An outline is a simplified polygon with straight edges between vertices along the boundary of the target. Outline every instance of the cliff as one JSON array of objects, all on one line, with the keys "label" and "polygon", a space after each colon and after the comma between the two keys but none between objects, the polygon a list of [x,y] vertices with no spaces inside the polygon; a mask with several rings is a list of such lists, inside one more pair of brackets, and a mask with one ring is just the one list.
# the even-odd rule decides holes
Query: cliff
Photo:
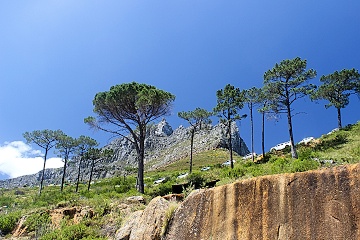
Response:
[{"label": "cliff", "polygon": [[[300,173],[266,176],[241,181],[211,189],[195,190],[176,210],[173,215],[163,239],[170,240],[213,239],[230,240],[234,239],[245,240],[252,240],[267,239],[272,240],[315,239],[328,239],[345,240],[360,239],[360,164]],[[136,239],[160,239],[160,236],[141,235],[144,237]],[[117,238],[120,239],[134,239],[129,234],[130,238]],[[144,227],[144,231],[150,231]]]},{"label": "cliff", "polygon": [[349,165],[330,169],[300,173],[261,177],[242,181],[208,190],[201,190],[189,197],[175,213],[166,239],[245,239],[267,239],[271,240],[306,239],[360,239],[360,165]]}]

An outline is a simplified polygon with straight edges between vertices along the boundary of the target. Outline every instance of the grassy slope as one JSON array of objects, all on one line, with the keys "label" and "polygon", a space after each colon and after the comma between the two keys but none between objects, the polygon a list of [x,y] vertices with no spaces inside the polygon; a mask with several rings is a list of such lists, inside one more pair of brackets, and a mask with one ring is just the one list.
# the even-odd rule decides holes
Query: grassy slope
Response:
[{"label": "grassy slope", "polygon": [[[116,230],[120,225],[125,216],[120,210],[118,206],[127,201],[123,200],[129,196],[138,195],[134,187],[135,183],[135,178],[131,176],[124,181],[123,177],[102,180],[92,185],[90,192],[86,192],[86,185],[81,185],[80,193],[74,193],[74,186],[66,186],[65,191],[61,194],[58,187],[45,187],[41,196],[37,195],[38,188],[27,188],[8,190],[0,189],[0,206],[8,206],[0,211],[0,229],[4,235],[12,228],[20,216],[27,215],[32,216],[27,224],[31,226],[40,226],[31,233],[38,236],[44,235],[44,239],[50,239],[53,235],[78,233],[77,238],[84,237],[91,239],[105,239],[107,234],[114,235]],[[332,134],[323,136],[307,146],[302,145],[298,146],[299,159],[295,160],[290,157],[289,149],[274,153],[269,153],[267,162],[256,164],[235,155],[235,168],[224,167],[220,164],[229,159],[228,151],[221,149],[207,151],[194,155],[193,162],[193,174],[187,179],[178,179],[177,176],[181,173],[187,172],[189,168],[189,157],[185,158],[167,166],[145,174],[146,190],[144,197],[148,200],[157,195],[163,195],[171,192],[171,184],[180,183],[190,180],[203,183],[210,180],[219,179],[218,185],[232,182],[241,179],[263,175],[290,172],[304,171],[321,167],[328,167],[333,165],[359,162],[360,152],[360,122]],[[85,219],[75,230],[71,220],[64,220],[60,231],[51,229],[47,218],[44,218],[44,213],[60,206],[89,206],[94,209],[95,217],[91,219]],[[154,180],[165,176],[166,182],[159,184],[154,184]],[[199,170],[206,166],[210,166],[211,170],[204,172]],[[102,231],[100,230],[110,226],[114,227],[112,231]],[[145,206],[134,205],[131,209],[136,210]],[[334,160],[333,164],[322,160]]]}]

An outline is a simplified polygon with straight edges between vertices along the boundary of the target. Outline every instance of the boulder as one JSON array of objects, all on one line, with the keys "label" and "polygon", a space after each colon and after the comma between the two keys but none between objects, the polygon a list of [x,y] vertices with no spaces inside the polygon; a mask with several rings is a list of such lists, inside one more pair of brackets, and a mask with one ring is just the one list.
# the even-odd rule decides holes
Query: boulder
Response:
[{"label": "boulder", "polygon": [[170,205],[169,201],[168,201],[161,197],[157,197],[152,200],[146,208],[142,211],[138,211],[130,215],[129,219],[125,223],[121,229],[117,232],[115,240],[160,240],[161,238],[162,229],[167,211]]},{"label": "boulder", "polygon": [[142,196],[133,196],[129,197],[125,200],[129,203],[133,203],[137,204],[135,203],[145,204],[145,202],[146,202],[144,197]]},{"label": "boulder", "polygon": [[115,239],[118,240],[128,240],[130,239],[130,235],[133,229],[136,228],[138,220],[139,222],[144,210],[140,210],[132,213],[131,213],[127,220],[125,222],[121,229],[120,229],[117,231]]},{"label": "boulder", "polygon": [[210,189],[198,190],[189,195],[175,212],[168,228],[167,240],[228,239],[239,239],[246,240],[263,239],[286,240],[319,239],[330,239],[353,240],[360,239],[360,227],[359,223],[360,215],[360,164],[339,166],[335,168],[311,171],[300,173],[266,176],[244,180]]}]

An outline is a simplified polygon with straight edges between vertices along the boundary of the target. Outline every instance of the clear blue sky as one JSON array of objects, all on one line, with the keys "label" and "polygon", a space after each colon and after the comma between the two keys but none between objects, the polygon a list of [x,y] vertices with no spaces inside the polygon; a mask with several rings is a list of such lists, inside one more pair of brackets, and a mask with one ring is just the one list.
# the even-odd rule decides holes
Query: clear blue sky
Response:
[{"label": "clear blue sky", "polygon": [[[91,131],[82,119],[92,114],[92,100],[97,92],[106,91],[113,85],[134,81],[153,85],[176,95],[172,116],[167,118],[174,129],[185,122],[177,117],[177,112],[192,110],[199,106],[210,110],[216,105],[216,91],[229,83],[241,89],[262,86],[264,72],[283,60],[298,57],[308,60],[308,67],[316,70],[319,76],[311,82],[319,85],[320,76],[346,68],[360,69],[360,1],[355,0],[335,1],[285,1],[241,1],[237,0],[221,1],[117,1],[72,1],[68,0],[50,1],[1,1],[0,9],[0,146],[4,147],[15,141],[24,141],[22,134],[27,131],[46,129],[60,129],[71,136],[88,135],[98,140],[103,145],[108,142],[109,134]],[[324,102],[316,104],[307,99],[298,101],[294,107],[296,112],[305,112],[294,117],[294,133],[296,142],[307,136],[319,137],[337,126],[335,108],[325,109]],[[266,121],[266,149],[288,140],[286,119],[284,115],[279,122]],[[354,123],[360,119],[359,100],[355,95],[350,104],[343,112],[343,124]],[[249,118],[241,122],[241,134],[250,148]],[[256,151],[260,153],[260,115],[256,113],[255,117]],[[0,171],[4,171],[1,164],[4,158],[0,159]],[[243,113],[249,113],[245,107]]]}]

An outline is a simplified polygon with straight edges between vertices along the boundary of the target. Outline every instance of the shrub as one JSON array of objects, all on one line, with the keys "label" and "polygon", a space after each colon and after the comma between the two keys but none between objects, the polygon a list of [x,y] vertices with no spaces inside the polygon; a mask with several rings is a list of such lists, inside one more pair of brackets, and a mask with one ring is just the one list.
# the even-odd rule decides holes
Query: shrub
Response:
[{"label": "shrub", "polygon": [[198,189],[204,186],[206,181],[206,180],[202,174],[197,172],[195,172],[193,173],[188,176],[187,175],[187,179],[190,185],[192,185],[196,188],[194,189]]},{"label": "shrub", "polygon": [[27,218],[24,224],[27,226],[27,231],[30,232],[35,231],[37,232],[45,227],[46,228],[51,222],[50,215],[46,212],[41,212],[39,213],[35,213],[27,217]]},{"label": "shrub", "polygon": [[167,181],[169,182],[162,183],[158,185],[154,185],[151,189],[150,187],[146,192],[148,194],[153,197],[159,196],[163,196],[168,194],[172,192],[172,186],[173,182],[171,181]]},{"label": "shrub", "polygon": [[244,176],[246,172],[245,167],[240,165],[240,166],[235,167],[234,169],[228,168],[223,168],[221,176],[224,177],[228,177],[234,179],[236,179]]},{"label": "shrub", "polygon": [[310,170],[317,169],[319,166],[320,165],[319,162],[312,160],[308,159],[300,160],[302,159],[297,159],[293,161],[292,166],[292,172],[302,172]]},{"label": "shrub", "polygon": [[0,206],[11,206],[11,205],[13,202],[12,198],[7,196],[1,196],[0,199]]},{"label": "shrub", "polygon": [[116,185],[114,185],[114,190],[118,193],[124,193],[128,192],[133,186],[134,184],[135,183],[126,179],[123,180],[115,181]]},{"label": "shrub", "polygon": [[81,223],[73,225],[68,225],[64,224],[61,228],[48,233],[44,235],[40,238],[40,240],[44,240],[63,239],[69,240],[88,239],[103,239],[96,233],[96,229],[95,229],[91,227],[87,227],[84,223]]},{"label": "shrub", "polygon": [[301,160],[310,160],[314,158],[318,157],[318,155],[313,149],[309,148],[305,148],[300,151],[299,150],[298,158]]},{"label": "shrub", "polygon": [[4,235],[11,233],[11,231],[15,228],[17,223],[20,218],[20,212],[12,212],[5,215],[0,215],[0,233]]}]

